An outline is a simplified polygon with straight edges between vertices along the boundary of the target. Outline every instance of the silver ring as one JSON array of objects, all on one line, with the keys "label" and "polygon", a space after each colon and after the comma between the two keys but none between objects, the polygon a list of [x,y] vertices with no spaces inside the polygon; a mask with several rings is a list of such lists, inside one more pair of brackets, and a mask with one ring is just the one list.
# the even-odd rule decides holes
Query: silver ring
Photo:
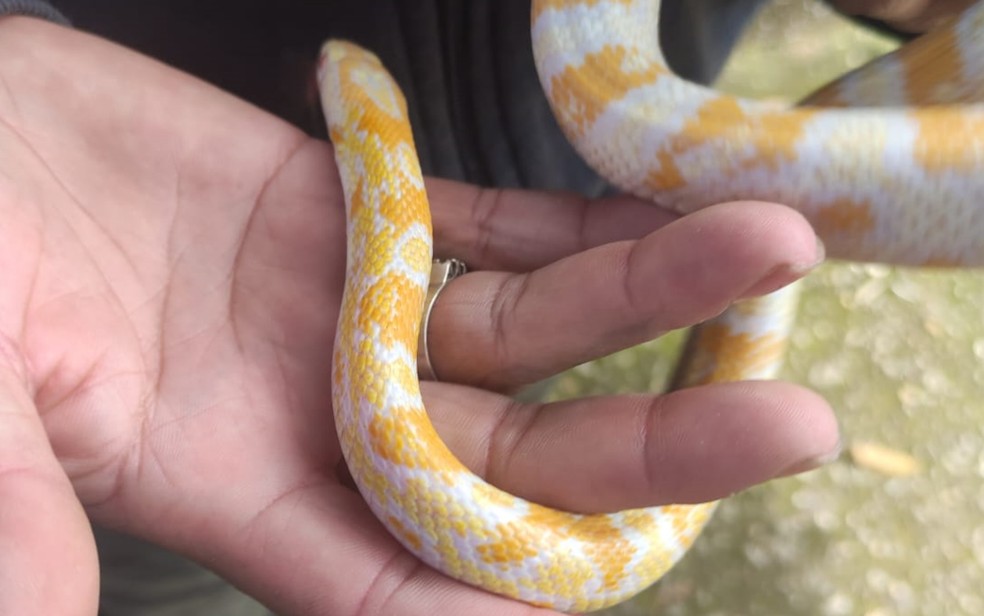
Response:
[{"label": "silver ring", "polygon": [[438,296],[447,284],[452,280],[467,273],[466,263],[454,258],[445,260],[437,259],[433,260],[428,288],[426,294],[417,344],[417,367],[418,377],[423,380],[439,381],[430,359],[427,337],[431,314]]}]

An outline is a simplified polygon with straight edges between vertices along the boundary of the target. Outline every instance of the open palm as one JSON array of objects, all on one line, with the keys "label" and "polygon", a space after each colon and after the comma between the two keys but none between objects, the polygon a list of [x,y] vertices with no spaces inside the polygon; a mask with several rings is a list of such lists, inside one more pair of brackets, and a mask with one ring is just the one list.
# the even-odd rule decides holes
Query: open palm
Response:
[{"label": "open palm", "polygon": [[[344,213],[330,146],[199,81],[94,38],[29,19],[0,20],[0,544],[0,613],[92,613],[97,596],[97,567],[85,516],[191,555],[284,613],[520,614],[532,609],[456,584],[417,562],[383,531],[347,479],[332,425],[329,383],[331,352],[344,266]],[[432,352],[440,376],[459,385],[428,384],[423,393],[441,430],[465,462],[503,487],[559,506],[595,510],[714,498],[761,480],[808,467],[835,448],[837,430],[824,403],[807,392],[782,384],[728,385],[658,398],[643,396],[568,403],[552,414],[496,394],[667,329],[709,317],[738,297],[767,291],[796,278],[818,259],[811,230],[798,216],[776,205],[723,206],[670,225],[671,216],[623,198],[601,207],[569,197],[489,192],[445,182],[433,182],[439,248],[484,269],[535,273],[481,272],[454,281],[435,314]],[[555,480],[573,471],[583,485]],[[696,255],[696,238],[712,247]]]}]

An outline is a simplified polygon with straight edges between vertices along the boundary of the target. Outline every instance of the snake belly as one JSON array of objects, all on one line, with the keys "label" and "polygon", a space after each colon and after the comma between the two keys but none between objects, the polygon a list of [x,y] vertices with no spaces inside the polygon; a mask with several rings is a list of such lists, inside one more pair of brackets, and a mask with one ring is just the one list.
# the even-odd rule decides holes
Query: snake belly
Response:
[{"label": "snake belly", "polygon": [[[660,2],[643,0],[533,0],[533,49],[542,83],[561,126],[585,160],[623,189],[686,213],[721,201],[757,199],[785,203],[806,214],[835,258],[923,265],[981,265],[984,257],[984,113],[976,103],[981,83],[949,71],[902,70],[864,69],[814,97],[824,105],[789,109],[729,97],[678,79],[666,68],[656,40]],[[349,470],[373,513],[400,543],[429,565],[454,578],[520,601],[565,611],[599,610],[631,597],[661,577],[689,548],[713,511],[714,504],[657,507],[586,516],[548,508],[503,492],[470,472],[448,450],[429,421],[420,396],[415,363],[417,335],[432,255],[429,209],[402,93],[374,55],[350,43],[332,40],[324,46],[318,67],[321,95],[345,195],[348,225],[346,283],[335,343],[332,384],[336,428]],[[773,377],[781,361],[795,309],[795,288],[741,304],[702,329],[679,383],[688,384]],[[948,53],[961,68],[984,62],[979,34],[984,14],[980,4],[932,35],[931,53],[912,52],[916,59]],[[920,84],[927,107],[900,108],[899,87],[886,93],[855,84],[908,78]],[[889,104],[887,108],[833,109],[828,106]],[[907,63],[904,50],[884,63]]]}]

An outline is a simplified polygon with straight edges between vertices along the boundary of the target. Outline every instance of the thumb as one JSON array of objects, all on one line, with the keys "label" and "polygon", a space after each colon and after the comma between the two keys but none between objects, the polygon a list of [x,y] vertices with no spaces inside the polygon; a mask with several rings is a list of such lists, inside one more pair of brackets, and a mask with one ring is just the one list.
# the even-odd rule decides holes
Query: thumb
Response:
[{"label": "thumb", "polygon": [[48,441],[46,433],[29,392],[24,361],[18,350],[0,335],[0,614],[38,614],[93,615],[98,609],[98,563],[93,537],[85,514]]}]

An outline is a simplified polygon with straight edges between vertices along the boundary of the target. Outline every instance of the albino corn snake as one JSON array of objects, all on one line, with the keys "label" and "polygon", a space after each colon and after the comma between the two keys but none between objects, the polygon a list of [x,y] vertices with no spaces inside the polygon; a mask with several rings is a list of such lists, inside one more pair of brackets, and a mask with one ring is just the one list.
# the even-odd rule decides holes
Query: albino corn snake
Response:
[{"label": "albino corn snake", "polygon": [[[680,80],[666,68],[657,42],[659,0],[534,0],[532,14],[533,46],[540,78],[560,124],[583,158],[617,187],[685,213],[720,202],[753,199],[787,204],[806,214],[834,258],[912,265],[978,266],[984,263],[984,116],[980,77],[984,72],[984,2],[897,53],[851,74],[794,109],[736,99]],[[420,398],[415,365],[417,330],[431,262],[431,229],[427,202],[402,95],[374,56],[349,43],[328,42],[319,65],[322,98],[345,191],[350,225],[346,289],[338,328],[332,376],[336,425],[349,470],[376,516],[407,549],[446,574],[497,593],[561,610],[594,610],[625,600],[657,580],[686,552],[715,505],[672,506],[599,515],[579,515],[553,510],[506,494],[473,475],[445,447],[430,424]],[[683,379],[685,384],[772,377],[781,359],[794,308],[795,288],[741,304],[701,328]]]}]

